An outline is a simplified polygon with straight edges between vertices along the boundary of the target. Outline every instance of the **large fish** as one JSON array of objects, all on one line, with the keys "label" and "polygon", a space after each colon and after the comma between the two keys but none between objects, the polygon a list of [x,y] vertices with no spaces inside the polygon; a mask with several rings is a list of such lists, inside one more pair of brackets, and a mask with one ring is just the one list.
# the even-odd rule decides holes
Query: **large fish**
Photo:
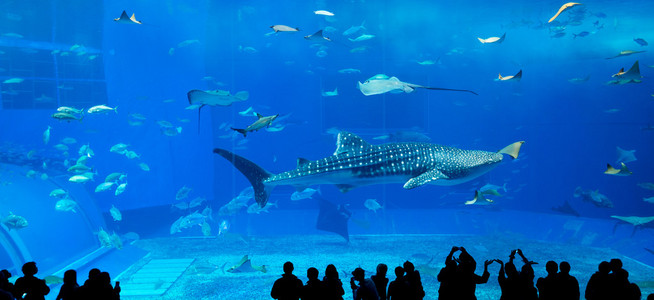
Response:
[{"label": "large fish", "polygon": [[213,106],[229,106],[233,104],[231,103],[246,101],[249,97],[249,92],[245,91],[240,91],[233,95],[228,91],[221,90],[205,91],[195,89],[187,92],[187,97],[190,105],[198,108],[198,129],[199,131],[200,117],[200,112],[202,108],[206,105]]},{"label": "large fish", "polygon": [[522,142],[516,142],[497,152],[490,152],[478,150],[467,150],[427,143],[390,143],[378,145],[371,145],[356,135],[348,132],[339,132],[337,142],[337,148],[334,155],[314,161],[298,158],[298,168],[278,174],[270,173],[252,162],[227,150],[215,148],[214,152],[227,159],[248,178],[254,189],[255,199],[260,206],[264,207],[273,188],[278,185],[291,185],[301,189],[307,186],[317,184],[335,184],[343,193],[358,186],[386,183],[404,183],[404,189],[412,189],[428,183],[439,185],[453,185],[466,182],[488,172],[504,159],[502,153],[517,158]]},{"label": "large fish", "polygon": [[636,61],[629,70],[625,72],[623,67],[618,73],[611,76],[617,79],[607,82],[609,84],[620,85],[630,83],[642,83],[642,77],[640,73],[638,60]]},{"label": "large fish", "polygon": [[358,87],[362,93],[366,96],[387,93],[387,92],[396,93],[412,93],[416,88],[420,88],[432,90],[460,91],[474,93],[472,94],[478,95],[475,92],[468,90],[451,89],[445,88],[430,87],[404,82],[401,81],[395,76],[389,78],[386,74],[379,74],[370,78],[363,83],[358,82]]}]

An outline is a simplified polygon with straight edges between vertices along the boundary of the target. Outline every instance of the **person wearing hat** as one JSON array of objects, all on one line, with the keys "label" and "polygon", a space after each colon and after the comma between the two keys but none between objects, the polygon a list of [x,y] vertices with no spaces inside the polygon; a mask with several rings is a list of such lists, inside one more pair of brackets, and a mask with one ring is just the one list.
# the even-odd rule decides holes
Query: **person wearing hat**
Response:
[{"label": "person wearing hat", "polygon": [[[365,271],[361,268],[356,268],[352,273],[353,277],[351,279],[351,287],[353,291],[353,300],[379,300],[379,296],[374,282],[370,279],[365,279]],[[359,282],[358,287],[355,282],[355,281]]]}]

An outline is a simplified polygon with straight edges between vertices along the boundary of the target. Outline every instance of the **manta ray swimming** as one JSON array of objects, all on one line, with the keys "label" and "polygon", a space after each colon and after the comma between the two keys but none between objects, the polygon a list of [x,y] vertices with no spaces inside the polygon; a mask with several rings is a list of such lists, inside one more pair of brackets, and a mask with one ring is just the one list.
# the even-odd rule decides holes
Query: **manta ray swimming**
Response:
[{"label": "manta ray swimming", "polygon": [[459,91],[462,92],[468,92],[477,95],[474,91],[457,89],[430,87],[404,82],[400,81],[397,77],[389,77],[384,74],[378,74],[363,82],[365,83],[358,82],[358,88],[365,96],[381,94],[389,92],[394,93],[411,93],[417,88],[432,90]]},{"label": "manta ray swimming", "polygon": [[187,92],[187,97],[190,105],[189,107],[199,108],[198,111],[198,132],[199,130],[201,110],[205,105],[214,106],[231,106],[235,102],[239,102],[246,101],[249,97],[249,92],[245,91],[240,91],[233,95],[229,91],[219,90],[213,90],[205,91],[195,89]]},{"label": "manta ray swimming", "polygon": [[127,11],[123,11],[120,17],[114,19],[115,22],[125,24],[137,24],[141,25],[143,23],[140,21],[136,20],[135,15],[134,13],[130,18],[128,15],[126,12]]},{"label": "manta ray swimming", "polygon": [[615,84],[620,85],[630,83],[642,83],[642,77],[640,73],[639,67],[639,63],[640,62],[636,61],[629,70],[625,72],[623,67],[618,73],[611,76],[618,79],[607,82],[607,84]]},{"label": "manta ray swimming", "polygon": [[299,189],[316,184],[335,184],[343,193],[353,188],[364,185],[388,183],[404,183],[404,189],[412,189],[426,184],[447,185],[454,185],[469,181],[490,171],[503,160],[503,153],[517,159],[523,141],[516,142],[496,152],[490,152],[478,150],[467,150],[427,143],[389,143],[377,145],[369,144],[357,135],[343,131],[338,134],[336,150],[333,155],[314,161],[298,158],[298,168],[278,174],[271,173],[252,162],[227,150],[215,148],[213,152],[227,159],[249,180],[253,187],[256,201],[260,207],[264,207],[273,188],[278,185],[291,185]]}]

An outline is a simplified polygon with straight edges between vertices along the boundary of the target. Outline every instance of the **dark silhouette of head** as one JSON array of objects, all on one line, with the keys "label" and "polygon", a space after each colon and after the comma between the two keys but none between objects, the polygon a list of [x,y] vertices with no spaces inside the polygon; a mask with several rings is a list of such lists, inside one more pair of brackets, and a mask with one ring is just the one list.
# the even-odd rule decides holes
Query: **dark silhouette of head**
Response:
[{"label": "dark silhouette of head", "polygon": [[610,270],[611,272],[611,267],[609,262],[605,261],[603,261],[599,264],[598,269],[598,271],[603,274],[609,274]]},{"label": "dark silhouette of head", "polygon": [[465,272],[474,272],[476,268],[476,262],[472,256],[467,252],[462,252],[459,256],[459,267]]},{"label": "dark silhouette of head", "polygon": [[93,279],[98,276],[101,272],[99,269],[95,268],[94,268],[90,270],[88,276],[89,279]]},{"label": "dark silhouette of head", "polygon": [[285,274],[292,274],[294,268],[293,264],[289,261],[286,261],[283,266],[283,270]]},{"label": "dark silhouette of head", "polygon": [[365,271],[361,268],[356,268],[352,273],[353,276],[355,280],[359,281],[363,281],[365,277]]},{"label": "dark silhouette of head", "polygon": [[385,264],[381,263],[377,265],[376,271],[378,276],[380,276],[385,277],[387,273],[388,269],[388,266]]},{"label": "dark silhouette of head", "polygon": [[329,278],[333,278],[337,279],[340,277],[336,268],[333,264],[329,264],[326,268],[325,272],[325,276]]},{"label": "dark silhouette of head", "polygon": [[621,260],[617,258],[615,258],[610,260],[610,266],[612,271],[614,272],[619,270],[623,268],[622,267],[623,265]]},{"label": "dark silhouette of head", "polygon": [[646,300],[654,300],[654,293],[652,293],[648,295]]},{"label": "dark silhouette of head", "polygon": [[397,278],[402,278],[404,275],[404,269],[402,267],[398,266],[397,266],[394,271]]},{"label": "dark silhouette of head", "polygon": [[75,285],[77,284],[77,274],[75,270],[71,269],[68,270],[64,272],[63,282],[66,284],[70,284]]},{"label": "dark silhouette of head", "polygon": [[558,271],[558,266],[556,262],[554,261],[548,261],[546,264],[546,271],[549,275],[553,275],[557,273]]},{"label": "dark silhouette of head", "polygon": [[35,262],[27,262],[22,266],[22,270],[23,274],[27,276],[31,276],[35,275],[38,271],[38,269]]},{"label": "dark silhouette of head", "polygon": [[509,278],[517,278],[519,275],[514,263],[510,262],[507,262],[505,265],[505,271],[508,279]]},{"label": "dark silhouette of head", "polygon": [[309,280],[317,280],[319,275],[319,271],[315,268],[314,267],[310,267],[307,271],[307,276]]},{"label": "dark silhouette of head", "polygon": [[98,276],[99,282],[104,285],[111,285],[111,281],[110,274],[107,272],[101,272]]},{"label": "dark silhouette of head", "polygon": [[565,261],[564,261],[560,263],[559,267],[562,274],[569,274],[571,267],[569,263]]},{"label": "dark silhouette of head", "polygon": [[6,278],[10,278],[12,275],[8,270],[4,269],[0,271]]},{"label": "dark silhouette of head", "polygon": [[412,273],[415,269],[414,265],[409,261],[405,261],[403,264],[403,267],[406,273]]}]

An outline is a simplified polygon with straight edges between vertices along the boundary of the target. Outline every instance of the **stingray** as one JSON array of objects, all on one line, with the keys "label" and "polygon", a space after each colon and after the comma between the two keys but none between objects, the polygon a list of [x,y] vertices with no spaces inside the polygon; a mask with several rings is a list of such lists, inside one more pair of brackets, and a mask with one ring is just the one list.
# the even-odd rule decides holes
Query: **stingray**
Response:
[{"label": "stingray", "polygon": [[621,222],[616,223],[613,230],[614,232],[621,223],[628,223],[633,225],[632,237],[634,235],[637,229],[648,228],[654,228],[654,216],[647,217],[627,216],[616,216],[614,215],[610,217],[620,220]]},{"label": "stingray", "polygon": [[620,163],[620,162],[625,163],[631,162],[637,160],[634,154],[636,150],[626,150],[619,147],[616,147],[618,157],[617,162]]},{"label": "stingray", "polygon": [[570,204],[567,200],[560,206],[550,208],[554,211],[556,211],[564,214],[571,215],[578,217],[580,217],[580,215]]},{"label": "stingray", "polygon": [[485,198],[483,194],[484,193],[481,193],[477,190],[476,189],[474,199],[472,200],[467,201],[463,204],[468,205],[473,205],[471,204],[480,205],[488,205],[493,203],[495,201]]},{"label": "stingray", "polygon": [[114,21],[124,24],[142,24],[142,22],[135,19],[135,14],[132,14],[132,16],[130,18],[127,14],[124,10],[119,18],[115,18]]},{"label": "stingray", "polygon": [[429,87],[400,81],[397,77],[389,77],[384,74],[379,74],[370,78],[363,83],[358,82],[358,87],[363,94],[367,96],[381,94],[389,92],[394,93],[411,93],[417,88],[433,90],[440,90],[451,91],[468,92],[477,95],[475,92],[468,90],[454,89],[433,87]]},{"label": "stingray", "polygon": [[309,35],[303,37],[308,40],[321,41],[327,41],[331,42],[331,39],[323,36],[323,30],[318,30],[316,33]]},{"label": "stingray", "polygon": [[501,37],[491,37],[484,39],[478,37],[478,39],[481,43],[485,44],[486,43],[501,43],[504,41],[506,34],[505,32]]},{"label": "stingray", "polygon": [[625,72],[623,68],[617,73],[612,76],[618,79],[607,82],[607,84],[618,84],[620,85],[630,83],[642,83],[641,77],[642,78],[639,68],[639,63],[640,62],[636,61],[629,70]]},{"label": "stingray", "polygon": [[498,74],[498,79],[497,77],[496,81],[517,81],[521,80],[522,74],[522,70],[519,70],[519,72],[512,76],[502,76],[500,72],[500,74]]},{"label": "stingray", "polygon": [[607,164],[607,169],[604,173],[604,174],[620,176],[628,176],[633,174],[622,161],[621,163],[621,167],[622,168],[618,169],[613,168],[610,164]]},{"label": "stingray", "polygon": [[348,221],[353,214],[343,206],[334,204],[325,199],[319,198],[319,204],[320,210],[316,225],[316,229],[331,232],[341,235],[349,243]]},{"label": "stingray", "polygon": [[646,51],[642,50],[644,51],[623,50],[625,51],[621,51],[618,55],[611,57],[605,58],[607,59],[611,59],[619,57],[626,56],[639,53],[646,52]]},{"label": "stingray", "polygon": [[200,117],[200,112],[202,108],[206,105],[213,106],[230,106],[232,103],[246,101],[249,97],[249,93],[246,91],[240,91],[233,95],[228,91],[221,90],[205,91],[193,89],[187,93],[187,97],[190,105],[198,108],[198,129],[199,131]]},{"label": "stingray", "polygon": [[257,266],[253,266],[248,256],[249,255],[245,255],[237,264],[233,266],[226,270],[226,272],[235,273],[243,273],[262,272],[266,274],[267,270],[265,265]]}]

